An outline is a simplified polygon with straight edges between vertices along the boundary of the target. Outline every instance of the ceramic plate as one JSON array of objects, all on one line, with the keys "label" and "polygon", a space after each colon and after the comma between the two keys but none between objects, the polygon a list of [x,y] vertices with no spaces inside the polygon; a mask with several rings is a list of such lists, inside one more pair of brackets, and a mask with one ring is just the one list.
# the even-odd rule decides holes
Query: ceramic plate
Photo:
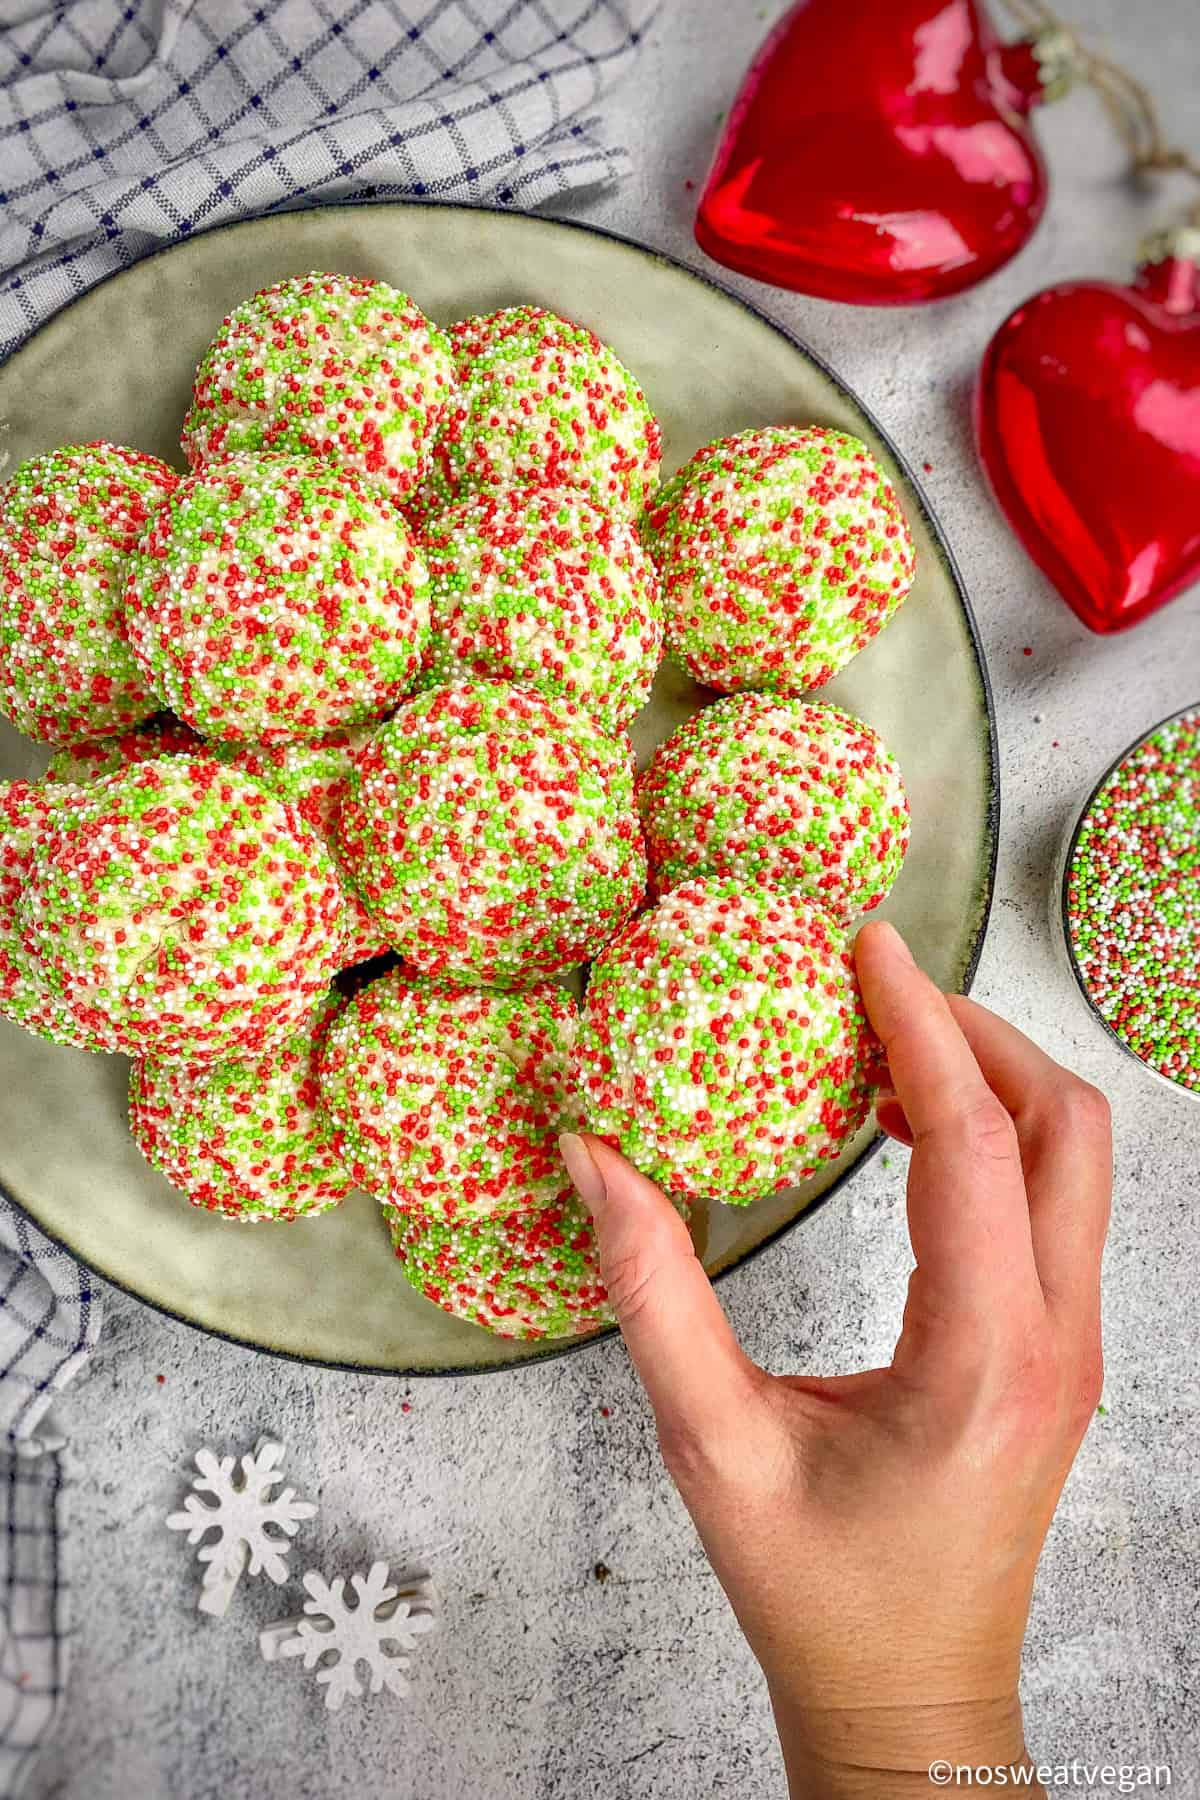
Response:
[{"label": "ceramic plate", "polygon": [[[819,422],[865,438],[899,487],[917,546],[919,573],[910,599],[887,629],[822,693],[878,727],[902,765],[915,816],[911,855],[884,911],[907,936],[922,964],[943,988],[963,988],[972,972],[990,900],[997,824],[996,765],[990,698],[972,618],[949,555],[916,484],[862,405],[801,344],[723,290],[644,248],[593,230],[532,217],[461,208],[383,204],[291,212],[214,231],[159,253],[104,283],[52,319],[0,369],[2,445],[11,463],[61,444],[103,438],[136,446],[182,466],[177,439],[195,363],[226,311],[260,286],[317,268],[380,277],[408,291],[439,322],[517,302],[533,301],[590,324],[636,372],[665,427],[665,474],[710,438],[757,425]],[[414,1375],[512,1365],[563,1346],[514,1344],[447,1316],[411,1289],[391,1255],[377,1207],[358,1194],[335,1214],[286,1226],[242,1226],[191,1208],[143,1162],[125,1132],[126,1062],[55,1047],[0,1020],[0,1182],[37,1223],[101,1274],[176,1317],[248,1344],[315,1361]],[[876,1133],[867,1128],[817,1180],[742,1211],[715,1206],[698,1224],[699,1249],[713,1273],[735,1266],[827,1197],[872,1149]],[[651,704],[633,727],[642,758],[703,696],[676,668],[664,664]],[[0,777],[37,774],[46,757],[10,731],[0,739]]]}]

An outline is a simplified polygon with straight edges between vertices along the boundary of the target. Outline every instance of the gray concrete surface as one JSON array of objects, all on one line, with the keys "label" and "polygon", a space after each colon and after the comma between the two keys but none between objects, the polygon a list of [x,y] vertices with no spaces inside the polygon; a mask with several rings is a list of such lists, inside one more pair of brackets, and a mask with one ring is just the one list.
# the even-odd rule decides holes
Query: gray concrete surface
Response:
[{"label": "gray concrete surface", "polygon": [[[784,1790],[768,1709],[754,1666],[659,1464],[648,1414],[618,1343],[515,1375],[413,1385],[292,1367],[196,1334],[112,1293],[102,1348],[63,1406],[76,1477],[67,1557],[78,1623],[70,1697],[30,1790],[37,1800],[343,1800],[679,1800],[721,1795],[763,1800]],[[981,486],[968,434],[967,385],[990,330],[1023,295],[1059,276],[1124,275],[1141,232],[1185,196],[1185,186],[1134,193],[1096,101],[1082,93],[1043,115],[1055,196],[1036,242],[996,280],[939,310],[855,311],[741,285],[813,344],[860,392],[926,478],[974,597],[1000,708],[1005,810],[998,896],[977,992],[1110,1092],[1116,1113],[1118,1181],[1107,1281],[1107,1410],[1087,1439],[1050,1536],[1039,1583],[1024,1680],[1032,1747],[1045,1757],[1173,1764],[1175,1794],[1200,1796],[1200,1497],[1195,1275],[1200,1262],[1200,1107],[1141,1076],[1093,1027],[1063,973],[1046,922],[1051,856],[1073,802],[1114,753],[1149,722],[1200,696],[1200,592],[1193,592],[1122,640],[1100,641],[1079,627],[1013,543]],[[277,1615],[281,1596],[258,1582],[223,1627],[194,1617],[182,1544],[161,1528],[194,1445],[248,1442],[267,1426],[288,1439],[295,1476],[322,1500],[322,1518],[303,1540],[331,1557],[383,1547],[432,1567],[446,1595],[445,1629],[420,1652],[412,1700],[323,1714],[300,1671],[259,1666],[250,1625]],[[904,1156],[869,1168],[847,1194],[721,1289],[744,1345],[768,1366],[826,1372],[867,1366],[890,1353],[909,1267],[903,1212]],[[723,108],[773,9],[682,0],[665,8],[635,76],[614,101],[637,167],[627,185],[572,209],[693,261],[689,216]],[[1172,126],[1195,133],[1200,54],[1196,0],[1096,0],[1074,11],[1157,92]]]}]

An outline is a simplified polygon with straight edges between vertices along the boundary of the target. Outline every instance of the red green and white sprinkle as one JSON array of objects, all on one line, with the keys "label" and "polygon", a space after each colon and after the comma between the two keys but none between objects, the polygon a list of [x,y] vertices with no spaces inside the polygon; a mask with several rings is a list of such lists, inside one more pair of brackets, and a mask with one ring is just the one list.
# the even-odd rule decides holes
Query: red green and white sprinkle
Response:
[{"label": "red green and white sprinkle", "polygon": [[193,469],[242,453],[280,452],[329,462],[384,488],[397,505],[409,497],[425,473],[434,436],[457,386],[447,340],[407,295],[383,282],[316,272],[260,291],[229,314],[199,366],[181,442]]},{"label": "red green and white sprinkle", "polygon": [[658,477],[662,433],[639,384],[613,351],[586,329],[538,309],[523,307],[464,321],[450,331],[461,385],[435,446],[431,473],[415,504],[424,513],[467,495],[523,486],[580,487],[602,508],[634,518]]},{"label": "red green and white sprinkle", "polygon": [[74,1048],[97,1050],[105,1047],[40,980],[37,963],[26,956],[19,939],[17,910],[29,879],[35,841],[53,828],[57,809],[75,798],[75,791],[64,784],[50,790],[22,781],[0,784],[0,1014],[34,1034]]},{"label": "red green and white sprinkle", "polygon": [[339,823],[342,851],[361,896],[397,952],[419,971],[475,985],[527,986],[595,955],[642,903],[647,868],[625,744],[605,737],[582,709],[504,684],[478,682],[439,687],[408,700],[359,754]]},{"label": "red green and white sprinkle", "polygon": [[646,509],[646,538],[662,574],[667,641],[697,681],[726,693],[751,689],[797,694],[821,685],[841,669],[884,626],[910,591],[916,566],[913,545],[896,492],[864,444],[847,434],[817,427],[751,430],[700,449],[653,497]]},{"label": "red green and white sprinkle", "polygon": [[607,730],[623,728],[647,701],[661,655],[663,638],[657,573],[629,522],[598,509],[578,489],[517,490],[467,501],[432,518],[421,541],[430,572],[433,643],[429,681],[435,684],[472,676],[530,686],[552,698],[569,698],[590,710]]},{"label": "red green and white sprinkle", "polygon": [[557,1136],[578,1120],[566,1076],[578,1020],[577,1006],[565,991],[546,984],[519,994],[453,989],[394,971],[359,991],[330,1030],[320,1061],[321,1098],[336,1146],[356,1184],[391,1208],[448,1221],[529,1210],[556,1202],[569,1186],[557,1147]]},{"label": "red green and white sprinkle", "polygon": [[253,1055],[291,1036],[325,993],[340,960],[342,891],[324,846],[292,806],[277,799],[258,783],[211,760],[169,757],[104,777],[55,811],[52,830],[34,841],[28,880],[15,910],[19,942],[44,984],[105,1049],[196,1062]]},{"label": "red green and white sprinkle", "polygon": [[804,1180],[841,1152],[866,1119],[870,1100],[866,1070],[879,1052],[864,1013],[845,936],[824,908],[802,897],[774,894],[709,877],[679,886],[627,929],[593,966],[575,1057],[575,1078],[588,1128],[619,1147],[650,1178],[678,1194],[742,1205]]},{"label": "red green and white sprinkle", "polygon": [[142,1155],[196,1206],[245,1222],[290,1221],[337,1207],[350,1191],[351,1182],[334,1151],[329,1130],[319,1110],[315,1060],[324,1030],[343,1002],[331,993],[296,1033],[274,1048],[249,1061],[224,1061],[199,1066],[148,1059],[133,1064],[129,1090],[130,1131]]},{"label": "red green and white sprinkle", "polygon": [[456,322],[449,328],[448,337],[457,372],[463,380],[469,379],[474,369],[500,354],[530,355],[549,350],[581,350],[598,357],[607,353],[603,341],[588,327],[535,305],[518,305],[482,315],[473,315]]},{"label": "red green and white sprinkle", "polygon": [[842,918],[877,907],[898,877],[909,841],[910,813],[899,768],[872,727],[831,705],[750,693],[727,696],[687,720],[658,749],[637,783],[637,796],[654,882],[661,893],[701,875],[735,878],[745,886],[808,895]]},{"label": "red green and white sprinkle", "polygon": [[591,1222],[574,1196],[566,1195],[546,1207],[529,1212],[441,1223],[387,1209],[393,1245],[407,1278],[425,1297],[452,1315],[508,1338],[551,1339],[583,1334],[613,1322]]},{"label": "red green and white sprinkle", "polygon": [[383,715],[410,689],[420,669],[429,638],[428,574],[403,521],[380,490],[318,463],[268,457],[235,459],[182,481],[170,503],[160,511],[132,563],[125,599],[128,634],[140,666],[177,715],[208,738],[271,742],[317,737],[334,726],[357,724]]},{"label": "red green and white sprinkle", "polygon": [[1083,815],[1068,866],[1066,892],[1068,938],[1079,977],[1095,1008],[1118,1039],[1147,1066],[1186,1089],[1200,1093],[1200,707],[1165,722],[1134,747],[1103,784]]},{"label": "red green and white sprinkle", "polygon": [[295,805],[301,816],[323,841],[336,868],[344,891],[343,921],[345,944],[341,958],[347,967],[386,953],[389,945],[359,897],[340,851],[337,828],[342,804],[349,787],[354,754],[368,742],[374,726],[337,728],[312,741],[281,744],[251,744],[231,743],[211,747],[216,759],[253,777],[280,798]]},{"label": "red green and white sprinkle", "polygon": [[0,709],[25,735],[54,744],[125,730],[158,709],[161,702],[131,652],[122,617],[122,597],[129,559],[152,519],[180,478],[157,458],[102,441],[29,458],[0,487]]},{"label": "red green and white sprinkle", "polygon": [[209,756],[254,778],[284,800],[295,804],[301,815],[324,842],[336,866],[345,891],[344,928],[346,942],[343,954],[347,966],[387,953],[388,945],[361,903],[339,858],[336,823],[349,781],[353,753],[368,741],[374,726],[338,727],[315,739],[278,744],[208,743],[170,714],[162,714],[118,738],[85,740],[58,751],[50,760],[43,782],[84,784],[137,763],[168,755]]},{"label": "red green and white sprinkle", "polygon": [[54,753],[42,778],[45,783],[85,784],[125,768],[163,756],[208,754],[203,739],[189,727],[168,713],[159,713],[131,730],[116,736],[82,739],[66,745]]}]

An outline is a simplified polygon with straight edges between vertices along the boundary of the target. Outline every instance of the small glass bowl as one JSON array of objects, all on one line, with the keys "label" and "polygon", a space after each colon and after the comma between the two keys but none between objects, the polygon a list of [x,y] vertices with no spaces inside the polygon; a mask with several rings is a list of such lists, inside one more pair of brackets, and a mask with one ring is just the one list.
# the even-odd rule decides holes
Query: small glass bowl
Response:
[{"label": "small glass bowl", "polygon": [[1088,817],[1105,787],[1116,772],[1147,740],[1169,725],[1193,715],[1200,719],[1199,700],[1152,724],[1114,758],[1088,792],[1079,810],[1073,813],[1060,849],[1051,890],[1052,930],[1063,951],[1074,982],[1093,1019],[1098,1022],[1108,1037],[1143,1071],[1174,1092],[1200,1102],[1200,1089],[1189,1087],[1146,1062],[1113,1027],[1100,1011],[1077,959],[1071,933],[1068,904],[1070,871],[1078,841]]}]

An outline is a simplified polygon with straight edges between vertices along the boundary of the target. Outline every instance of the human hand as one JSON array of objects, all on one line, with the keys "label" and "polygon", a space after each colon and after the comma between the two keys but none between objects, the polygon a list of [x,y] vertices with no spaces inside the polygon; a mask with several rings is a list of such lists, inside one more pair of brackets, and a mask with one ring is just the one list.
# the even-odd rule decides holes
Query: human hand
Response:
[{"label": "human hand", "polygon": [[854,951],[866,1009],[885,1049],[890,1080],[876,1111],[884,1130],[914,1145],[908,1181],[908,1222],[916,1264],[891,1367],[830,1379],[767,1375],[740,1350],[681,1221],[664,1197],[613,1149],[593,1137],[564,1139],[565,1162],[595,1221],[605,1278],[628,1348],[655,1409],[663,1454],[770,1687],[793,1795],[882,1799],[932,1790],[925,1774],[934,1760],[1000,1767],[1025,1761],[1017,1678],[1037,1558],[1069,1468],[1099,1399],[1102,1371],[1098,1280],[1112,1184],[1107,1102],[1006,1023],[968,999],[941,996],[891,927],[877,922],[861,929]]}]

